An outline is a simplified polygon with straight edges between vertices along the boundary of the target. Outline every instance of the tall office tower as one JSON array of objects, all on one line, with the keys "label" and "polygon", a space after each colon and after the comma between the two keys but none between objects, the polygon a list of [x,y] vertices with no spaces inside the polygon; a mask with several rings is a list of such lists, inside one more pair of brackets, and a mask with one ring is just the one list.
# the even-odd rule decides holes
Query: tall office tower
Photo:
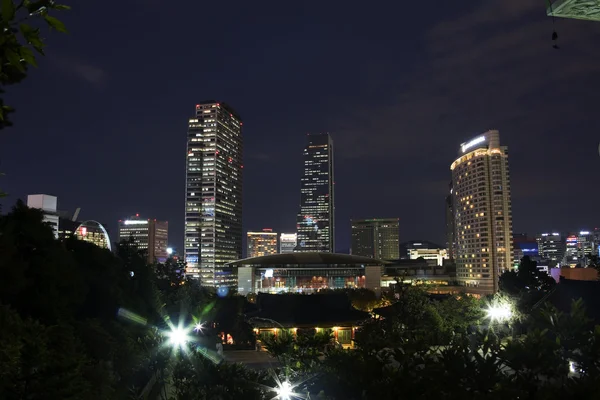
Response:
[{"label": "tall office tower", "polygon": [[461,145],[458,158],[451,164],[457,249],[456,253],[457,277],[460,284],[466,286],[470,292],[481,294],[497,293],[499,276],[504,272],[512,268],[512,224],[511,197],[507,147],[500,146],[499,131],[491,130]]},{"label": "tall office tower", "polygon": [[168,240],[168,222],[164,221],[158,221],[150,219],[141,219],[137,213],[136,215],[124,220],[119,220],[118,233],[118,240],[121,241],[132,239],[138,249],[147,251],[148,263],[160,262],[164,262],[168,256],[167,252]]},{"label": "tall office tower", "polygon": [[224,267],[225,263],[237,260],[242,257],[242,189],[243,155],[242,124],[240,116],[228,105],[212,101],[206,101],[196,105],[195,116],[189,119],[187,143],[184,258],[187,264],[186,274],[200,279],[203,286],[237,286],[237,279],[235,273],[230,267]]},{"label": "tall office tower", "polygon": [[552,233],[543,233],[536,235],[536,240],[538,244],[538,250],[540,258],[544,261],[547,260],[550,266],[554,267],[562,263],[565,255],[566,245],[564,238],[557,231]]},{"label": "tall office tower", "polygon": [[445,202],[445,210],[446,232],[446,247],[448,252],[448,256],[450,260],[454,260],[456,251],[455,234],[454,206],[453,203],[453,192],[452,183],[450,183],[449,188],[449,193],[446,197]]},{"label": "tall office tower", "polygon": [[55,238],[59,239],[59,217],[57,209],[57,197],[49,195],[41,194],[36,194],[32,195],[28,195],[27,200],[27,206],[30,208],[35,208],[41,210],[43,213],[43,221],[49,224],[53,231]]},{"label": "tall office tower", "polygon": [[329,134],[308,134],[306,146],[303,153],[304,159],[304,171],[301,180],[301,193],[300,210],[297,217],[297,252],[335,252],[334,239],[334,174],[333,143]]},{"label": "tall office tower", "polygon": [[289,253],[293,253],[297,245],[297,234],[295,233],[287,234],[289,233],[281,233],[279,241],[279,253],[282,254]]},{"label": "tall office tower", "polygon": [[365,219],[351,220],[351,251],[352,255],[364,256],[382,260],[396,260],[400,258],[399,253],[399,218],[387,218],[385,219]]},{"label": "tall office tower", "polygon": [[266,228],[259,232],[247,232],[247,257],[256,257],[277,254],[278,250],[277,241],[277,233],[272,231],[270,228]]}]

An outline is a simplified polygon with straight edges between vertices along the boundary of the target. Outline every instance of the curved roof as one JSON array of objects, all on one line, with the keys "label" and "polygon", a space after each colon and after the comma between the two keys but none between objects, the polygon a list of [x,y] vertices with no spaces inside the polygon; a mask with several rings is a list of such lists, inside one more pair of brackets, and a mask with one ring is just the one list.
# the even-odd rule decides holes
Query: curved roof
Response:
[{"label": "curved roof", "polygon": [[332,265],[336,264],[349,265],[381,265],[388,264],[388,262],[367,257],[344,254],[320,252],[299,252],[291,253],[279,254],[255,257],[238,260],[226,264],[235,266],[252,265],[258,266],[259,265]]},{"label": "curved roof", "polygon": [[[87,220],[79,224],[75,231],[76,232],[80,231],[82,227],[99,229],[100,233],[103,235],[106,247],[108,250],[112,251],[110,239],[107,231],[103,225],[97,221],[93,220]],[[90,241],[84,238],[83,240]],[[81,236],[86,236],[82,234]],[[97,244],[99,243],[94,243]]]}]

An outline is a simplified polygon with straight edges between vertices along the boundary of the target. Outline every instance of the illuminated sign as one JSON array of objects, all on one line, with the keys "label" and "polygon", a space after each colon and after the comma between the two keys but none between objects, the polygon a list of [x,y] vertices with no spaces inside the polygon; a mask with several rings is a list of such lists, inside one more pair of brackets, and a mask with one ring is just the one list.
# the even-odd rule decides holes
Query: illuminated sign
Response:
[{"label": "illuminated sign", "polygon": [[122,223],[124,223],[124,225],[143,225],[148,224],[148,221],[136,220],[126,220]]},{"label": "illuminated sign", "polygon": [[475,146],[478,144],[485,142],[486,138],[485,136],[481,136],[479,137],[474,139],[469,142],[462,144],[461,147],[463,153],[470,148]]},{"label": "illuminated sign", "polygon": [[554,233],[551,235],[558,236],[559,236],[559,233]]},{"label": "illuminated sign", "polygon": [[591,233],[588,231],[580,231],[580,235],[588,235]]},{"label": "illuminated sign", "polygon": [[265,278],[272,278],[273,276],[273,269],[267,269],[265,272]]}]

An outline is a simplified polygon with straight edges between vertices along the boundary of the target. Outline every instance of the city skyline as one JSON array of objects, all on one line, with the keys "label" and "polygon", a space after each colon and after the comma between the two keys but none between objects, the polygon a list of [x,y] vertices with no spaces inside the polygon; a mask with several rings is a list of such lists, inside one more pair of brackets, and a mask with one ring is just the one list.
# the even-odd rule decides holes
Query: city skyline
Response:
[{"label": "city skyline", "polygon": [[[98,17],[109,12],[81,2],[63,17],[71,35],[52,36],[48,53],[23,83],[8,89],[5,100],[15,107],[14,126],[3,131],[0,152],[1,187],[11,195],[2,201],[4,213],[28,193],[47,193],[60,197],[64,209],[82,208],[82,216],[105,222],[111,235],[117,232],[117,220],[132,210],[170,222],[173,247],[183,250],[182,200],[184,131],[191,106],[208,96],[228,101],[245,117],[245,210],[243,231],[269,224],[276,232],[294,232],[298,201],[298,180],[302,172],[301,149],[307,132],[331,131],[336,143],[337,251],[350,249],[350,219],[397,214],[402,224],[401,241],[417,237],[444,244],[442,197],[447,194],[448,165],[462,140],[494,126],[502,132],[502,141],[511,148],[514,230],[531,233],[551,227],[563,231],[593,228],[600,215],[592,200],[599,195],[594,184],[600,158],[597,151],[600,122],[593,118],[599,64],[593,51],[600,26],[583,21],[560,20],[560,50],[551,49],[552,24],[538,1],[491,1],[485,4],[461,3],[429,10],[425,3],[414,5],[414,18],[398,27],[391,16],[403,13],[401,5],[391,5],[388,13],[368,9],[369,22],[351,3],[341,7],[325,4],[321,16],[311,12],[276,11],[288,23],[279,26],[277,18],[261,18],[261,6],[245,15],[221,16],[215,5],[186,4],[190,11],[181,17],[149,1],[140,7],[134,2],[124,2],[119,18],[130,21],[129,29],[119,24],[104,25]],[[139,65],[151,50],[150,44],[177,41],[181,49],[194,48],[193,16],[202,11],[216,13],[206,29],[227,30],[223,46],[211,45],[201,55],[182,49],[181,70],[157,89],[147,83],[171,66],[165,59]],[[138,23],[160,16],[169,35],[152,33]],[[590,190],[575,205],[566,185]],[[126,51],[106,44],[124,37],[133,42]],[[141,26],[145,39],[129,37],[131,26]],[[363,43],[368,52],[358,60],[351,49]],[[260,56],[250,51],[258,42],[271,50]],[[360,30],[347,31],[347,23],[364,22]],[[248,15],[261,21],[261,27],[250,26]],[[13,149],[26,149],[30,163]],[[553,185],[543,184],[544,176],[552,176]],[[102,38],[87,34],[90,30],[103,32]]]}]

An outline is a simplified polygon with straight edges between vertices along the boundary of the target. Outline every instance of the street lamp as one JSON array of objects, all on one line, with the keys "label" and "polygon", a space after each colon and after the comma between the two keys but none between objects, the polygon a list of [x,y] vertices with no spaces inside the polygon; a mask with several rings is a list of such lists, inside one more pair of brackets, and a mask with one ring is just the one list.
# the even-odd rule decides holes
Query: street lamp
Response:
[{"label": "street lamp", "polygon": [[277,398],[281,400],[291,400],[291,396],[294,394],[292,389],[293,389],[289,382],[288,381],[284,381],[276,388]]},{"label": "street lamp", "polygon": [[497,304],[495,305],[491,305],[487,308],[486,313],[487,311],[487,317],[493,321],[502,322],[507,321],[511,319],[513,315],[512,310],[509,304]]}]

